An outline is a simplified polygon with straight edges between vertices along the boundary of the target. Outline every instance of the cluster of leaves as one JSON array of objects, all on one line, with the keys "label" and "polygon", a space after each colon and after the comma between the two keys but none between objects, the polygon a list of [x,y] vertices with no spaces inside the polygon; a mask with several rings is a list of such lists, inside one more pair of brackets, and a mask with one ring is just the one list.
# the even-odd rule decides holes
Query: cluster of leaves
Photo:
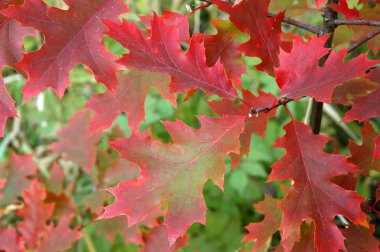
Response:
[{"label": "cluster of leaves", "polygon": [[[281,1],[277,0],[197,1],[205,4],[186,15],[166,10],[159,14],[136,15],[141,3],[133,1],[127,4],[122,0],[65,0],[58,6],[51,6],[40,0],[6,0],[0,2],[0,64],[7,78],[14,76],[26,78],[25,84],[13,83],[8,91],[2,79],[0,85],[0,155],[7,164],[0,167],[0,251],[61,251],[67,249],[89,251],[130,251],[221,251],[274,249],[281,251],[379,251],[379,242],[373,234],[378,225],[380,153],[379,119],[380,111],[380,67],[380,44],[377,37],[368,37],[368,42],[352,49],[347,46],[379,29],[363,25],[372,20],[374,26],[380,26],[380,2],[370,0],[348,1]],[[309,126],[299,121],[306,114],[305,97],[329,104],[331,118],[339,117],[336,125],[344,130],[330,131],[331,125],[322,125],[333,138],[314,134]],[[332,30],[302,24],[291,17],[321,25],[320,11],[333,13],[362,26],[335,24]],[[209,28],[191,27],[188,19],[211,23],[216,33],[209,32]],[[105,248],[95,242],[99,236],[112,242]],[[223,232],[228,224],[234,234]],[[167,1],[174,7],[182,1]],[[318,34],[310,34],[298,28],[305,28]],[[203,9],[212,6],[214,14]],[[214,242],[225,235],[226,241]],[[362,133],[361,145],[356,135]],[[335,21],[324,19],[324,25]],[[59,127],[69,118],[67,125]]]}]

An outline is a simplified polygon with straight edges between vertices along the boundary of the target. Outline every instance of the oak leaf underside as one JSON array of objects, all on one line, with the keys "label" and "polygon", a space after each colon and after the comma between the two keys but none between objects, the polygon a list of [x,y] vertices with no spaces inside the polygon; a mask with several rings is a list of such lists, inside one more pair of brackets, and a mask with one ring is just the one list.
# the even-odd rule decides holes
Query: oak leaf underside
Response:
[{"label": "oak leaf underside", "polygon": [[173,140],[173,144],[163,144],[137,132],[127,139],[120,139],[110,143],[124,158],[139,165],[142,171],[139,178],[121,183],[117,186],[108,190],[116,197],[115,202],[106,208],[101,218],[108,218],[119,215],[127,215],[129,226],[140,222],[151,212],[161,207],[162,202],[167,202],[168,206],[165,216],[165,224],[168,229],[170,245],[174,243],[177,238],[183,235],[189,226],[196,222],[204,223],[206,207],[203,198],[202,188],[208,179],[212,179],[214,183],[222,187],[225,168],[224,164],[226,155],[231,152],[238,152],[239,147],[238,138],[243,128],[244,120],[235,116],[226,116],[221,119],[212,119],[200,116],[201,129],[197,130],[189,127],[180,122],[172,123],[164,123]]}]

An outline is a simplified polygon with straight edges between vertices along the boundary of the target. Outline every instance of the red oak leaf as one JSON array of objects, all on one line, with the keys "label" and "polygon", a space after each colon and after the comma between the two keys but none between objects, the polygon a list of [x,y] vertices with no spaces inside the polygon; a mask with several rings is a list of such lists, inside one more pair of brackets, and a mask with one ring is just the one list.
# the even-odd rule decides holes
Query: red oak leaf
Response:
[{"label": "red oak leaf", "polygon": [[300,235],[300,237],[298,241],[296,241],[291,251],[294,252],[313,252],[317,251],[315,247],[314,236],[314,229],[315,231],[314,223],[308,223],[304,221],[301,226]]},{"label": "red oak leaf", "polygon": [[357,98],[352,101],[353,102],[353,106],[346,114],[342,121],[345,122],[356,120],[361,121],[365,121],[371,118],[379,117],[380,115],[380,88],[374,92],[366,96]]},{"label": "red oak leaf", "polygon": [[333,92],[332,99],[333,102],[345,105],[349,105],[350,100],[350,96],[358,97],[362,97],[368,95],[369,92],[374,91],[379,87],[372,82],[366,79],[354,79],[346,82],[342,85],[335,88]]},{"label": "red oak leaf", "polygon": [[116,22],[120,21],[117,16],[129,10],[122,0],[84,0],[80,1],[72,0],[64,0],[70,8],[67,11],[48,6],[40,0],[25,0],[24,4],[20,6],[11,7],[0,12],[1,14],[14,19],[20,22],[24,25],[33,27],[42,32],[45,37],[45,42],[40,50],[25,55],[25,56],[17,66],[28,73],[29,77],[23,90],[25,100],[38,94],[47,87],[52,87],[59,97],[62,97],[69,83],[69,71],[76,63],[83,63],[93,70],[96,80],[105,84],[109,89],[113,89],[117,84],[115,72],[117,68],[115,63],[116,57],[106,49],[102,42],[102,34],[106,29],[101,20],[106,19]]},{"label": "red oak leaf", "polygon": [[371,234],[375,231],[366,228],[360,225],[350,225],[349,227],[341,230],[343,234],[346,239],[345,242],[346,248],[348,252],[367,251],[371,252],[372,251],[379,251],[379,241]]},{"label": "red oak leaf", "polygon": [[375,68],[377,69],[372,69],[368,75],[366,77],[368,80],[379,83],[380,85],[380,68]]},{"label": "red oak leaf", "polygon": [[329,7],[338,12],[343,14],[344,15],[346,19],[358,19],[359,17],[359,13],[357,9],[355,8],[351,9],[349,8],[346,0],[340,0],[338,4],[328,4]]},{"label": "red oak leaf", "polygon": [[246,54],[246,55],[259,57],[262,61],[257,67],[260,70],[266,71],[271,74],[274,74],[274,67],[279,67],[279,60],[278,56],[280,49],[281,23],[284,17],[284,12],[272,18],[269,18],[265,15],[267,14],[270,1],[268,0],[243,0],[234,5],[221,1],[214,1],[219,9],[229,14],[231,22],[240,30],[250,36],[250,40],[237,48]]},{"label": "red oak leaf", "polygon": [[27,177],[33,175],[37,172],[38,166],[32,161],[33,157],[32,155],[27,155],[19,156],[15,154],[12,154],[9,159],[8,164],[4,167],[0,167],[0,178],[4,178],[6,182],[2,190],[3,197],[0,201],[0,206],[4,206],[13,203],[16,199],[16,197],[21,195],[22,189],[29,187],[30,181]]},{"label": "red oak leaf", "polygon": [[[17,109],[16,109],[14,100],[12,99],[8,93],[6,88],[1,77],[0,78],[0,137],[2,137],[4,132],[4,128],[8,118],[11,117],[17,117]],[[1,60],[1,56],[0,54],[0,58]]]},{"label": "red oak leaf", "polygon": [[11,252],[25,252],[26,250],[22,243],[18,238],[17,234],[14,228],[7,228],[9,229],[1,230],[0,231],[0,242],[1,240],[0,247],[0,251]]},{"label": "red oak leaf", "polygon": [[205,216],[206,206],[204,202],[202,190],[205,183],[208,179],[212,179],[219,186],[223,186],[223,175],[225,171],[225,156],[231,152],[237,152],[239,147],[238,138],[243,128],[243,121],[235,116],[227,116],[219,120],[203,117],[199,118],[202,127],[198,130],[188,127],[181,122],[171,123],[164,123],[173,140],[173,144],[165,144],[151,139],[140,133],[134,134],[129,139],[120,139],[110,143],[124,158],[139,165],[142,171],[139,178],[121,183],[116,187],[108,189],[116,198],[114,203],[106,208],[101,218],[108,218],[119,215],[126,215],[130,225],[140,222],[154,210],[160,208],[163,202],[167,202],[168,208],[165,215],[165,224],[168,228],[170,244],[173,244],[178,237],[183,235],[188,227],[195,222],[205,223]]},{"label": "red oak leaf", "polygon": [[[371,61],[367,60],[365,55],[361,55],[348,62],[343,62],[347,53],[346,49],[336,52],[332,51],[329,57],[322,68],[318,66],[318,59],[325,55],[327,49],[320,46],[325,42],[327,37],[319,38],[314,36],[309,43],[303,42],[302,38],[295,39],[291,53],[281,51],[280,56],[280,66],[276,71],[276,77],[281,88],[281,95],[293,99],[298,99],[304,96],[309,96],[314,98],[318,101],[329,103],[335,87],[341,85],[346,81],[365,76],[365,71],[380,61]],[[305,59],[310,51],[310,45],[320,45],[313,48],[312,57]],[[290,63],[291,67],[288,66]]]},{"label": "red oak leaf", "polygon": [[[250,112],[251,108],[245,104],[238,104],[231,100],[224,100],[222,101],[214,101],[209,104],[212,109],[216,113],[220,115],[229,115],[240,116],[240,120],[243,120],[245,125],[243,133],[239,136],[240,144],[240,150],[239,154],[231,153],[232,162],[232,166],[236,166],[239,162],[242,156],[249,153],[251,139],[253,132],[264,138],[264,136],[269,118],[274,117],[276,113],[276,109],[271,110],[269,113],[262,113],[257,117],[248,117]],[[271,94],[260,91],[258,98],[248,91],[243,90],[243,99],[247,102],[251,104],[256,108],[266,107],[272,105],[277,99]]]},{"label": "red oak leaf", "polygon": [[375,160],[374,157],[376,154],[375,140],[378,134],[374,130],[369,122],[364,122],[364,126],[361,130],[362,136],[362,143],[363,144],[359,145],[350,140],[349,149],[351,153],[351,157],[348,160],[349,162],[355,164],[359,170],[362,175],[368,176],[371,169],[375,169],[380,170],[380,160]]},{"label": "red oak leaf", "polygon": [[376,145],[375,144],[374,159],[376,160],[380,158],[380,135],[378,135],[375,141]]},{"label": "red oak leaf", "polygon": [[[179,40],[185,42],[189,40],[190,38],[189,27],[188,16],[185,16],[175,12],[165,10],[164,9],[162,18],[166,25],[168,26],[172,26],[174,25],[178,27],[179,31]],[[148,16],[143,16],[139,17],[142,22],[146,26],[150,29],[152,29],[151,24],[153,20],[154,16],[155,15],[146,15]]]},{"label": "red oak leaf", "polygon": [[74,201],[74,197],[70,197],[73,195],[68,195],[64,192],[62,192],[58,194],[53,193],[48,191],[45,199],[45,203],[51,203],[55,205],[52,218],[56,218],[58,219],[64,216],[67,216],[71,214],[76,213],[76,207]]},{"label": "red oak leaf", "polygon": [[313,220],[315,227],[315,246],[320,251],[337,251],[340,249],[344,250],[344,238],[334,222],[335,216],[340,214],[345,216],[350,219],[353,223],[365,223],[365,215],[361,212],[360,204],[364,199],[352,191],[347,191],[330,181],[333,177],[351,172],[356,171],[355,167],[347,162],[345,156],[334,154],[329,154],[322,151],[323,146],[328,142],[328,138],[323,136],[313,135],[309,127],[299,122],[293,121],[284,127],[287,134],[276,142],[277,147],[285,148],[287,152],[286,155],[273,165],[273,172],[270,174],[269,181],[286,180],[293,180],[294,184],[288,195],[280,202],[280,207],[283,211],[283,216],[281,224],[282,236],[285,239],[298,230],[303,220],[308,219]]},{"label": "red oak leaf", "polygon": [[141,72],[134,70],[127,74],[121,73],[118,74],[118,79],[119,83],[115,95],[109,92],[93,96],[89,102],[84,106],[95,111],[95,116],[91,119],[90,128],[90,133],[92,133],[99,129],[105,130],[110,127],[115,118],[122,112],[127,113],[132,131],[138,131],[140,123],[145,119],[145,98],[151,87],[157,88],[163,96],[171,102],[175,107],[176,101],[176,94],[169,92],[169,78],[164,75],[155,73]]},{"label": "red oak leaf", "polygon": [[26,244],[29,249],[36,249],[41,243],[41,238],[45,236],[47,231],[46,221],[51,217],[53,212],[54,204],[45,204],[44,200],[46,196],[46,192],[44,188],[40,187],[37,181],[35,179],[31,184],[30,188],[23,191],[22,196],[25,202],[25,207],[18,211],[18,215],[23,221],[18,225],[18,229],[22,236]]},{"label": "red oak leaf", "polygon": [[[18,63],[21,58],[23,54],[23,38],[28,35],[36,35],[36,31],[31,28],[27,27],[23,27],[17,22],[0,14],[0,69],[6,65],[11,67],[15,67],[16,63]],[[23,2],[19,0],[2,0],[0,3],[0,10],[5,9],[13,5],[18,5]]]},{"label": "red oak leaf", "polygon": [[145,247],[141,250],[139,251],[144,252],[174,252],[176,251],[187,244],[188,237],[186,236],[178,238],[174,245],[172,246],[171,247],[168,241],[168,232],[167,228],[163,225],[162,225],[155,227],[150,233],[146,235],[145,240]]},{"label": "red oak leaf", "polygon": [[224,67],[227,75],[236,85],[240,86],[242,82],[241,77],[242,74],[246,73],[246,68],[240,52],[238,52],[236,48],[240,44],[238,40],[239,32],[237,28],[230,23],[223,20],[213,20],[212,22],[218,32],[216,35],[205,35],[204,45],[205,43],[207,64],[210,67],[214,65],[220,60]]},{"label": "red oak leaf", "polygon": [[91,172],[91,170],[95,164],[96,160],[96,154],[97,152],[96,145],[99,140],[101,136],[101,131],[94,132],[93,134],[88,134],[88,131],[91,118],[91,114],[90,111],[79,111],[72,117],[67,125],[58,131],[57,135],[60,140],[50,145],[49,149],[54,152],[62,153],[64,159],[71,161],[78,165],[82,167],[83,170],[87,172]]},{"label": "red oak leaf", "polygon": [[191,37],[189,51],[185,54],[180,47],[179,30],[178,26],[168,26],[165,21],[165,18],[154,15],[151,25],[152,29],[150,38],[145,39],[138,28],[134,23],[123,21],[123,25],[118,25],[106,20],[104,22],[110,30],[107,34],[122,44],[125,48],[129,49],[130,53],[125,55],[118,62],[126,66],[136,68],[141,70],[166,73],[171,76],[171,82],[170,87],[172,92],[185,92],[194,89],[201,88],[208,93],[214,93],[225,98],[237,97],[236,91],[233,87],[231,82],[226,76],[222,65],[219,62],[212,67],[207,67],[206,63],[204,47],[202,43],[203,37],[199,34]]},{"label": "red oak leaf", "polygon": [[279,228],[281,223],[282,215],[282,210],[278,206],[281,200],[273,198],[267,195],[264,200],[256,205],[255,206],[256,210],[260,213],[265,214],[264,220],[258,223],[253,223],[246,227],[248,229],[249,233],[245,236],[244,240],[248,242],[255,240],[255,243],[253,249],[257,251],[262,248],[265,244]]},{"label": "red oak leaf", "polygon": [[51,225],[47,227],[47,235],[43,240],[37,251],[40,252],[63,251],[70,248],[73,242],[79,240],[82,236],[81,232],[74,230],[70,229],[69,224],[70,226],[71,216],[65,216],[60,219],[59,224],[55,227]]}]

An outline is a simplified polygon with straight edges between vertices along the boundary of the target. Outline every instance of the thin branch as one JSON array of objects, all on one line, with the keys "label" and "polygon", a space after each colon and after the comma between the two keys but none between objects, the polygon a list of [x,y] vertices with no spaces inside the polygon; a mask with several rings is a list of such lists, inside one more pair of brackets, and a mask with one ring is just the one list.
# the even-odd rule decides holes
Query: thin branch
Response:
[{"label": "thin branch", "polygon": [[380,34],[380,29],[378,29],[372,33],[369,34],[355,42],[348,48],[347,52],[351,52],[358,47],[365,43],[369,40]]},{"label": "thin branch", "polygon": [[[299,21],[291,18],[285,17],[284,16],[283,23],[284,23],[306,30],[319,36],[321,36],[324,34],[324,30],[321,27],[315,26],[305,23]],[[267,17],[273,17],[277,15],[278,14],[276,14],[269,12],[267,13]]]},{"label": "thin branch", "polygon": [[373,26],[380,26],[380,21],[368,20],[357,19],[353,20],[340,19],[336,19],[335,21],[334,19],[334,24],[338,26],[341,25],[356,25]]},{"label": "thin branch", "polygon": [[264,112],[264,113],[268,113],[269,112],[275,108],[279,107],[280,106],[284,106],[288,103],[294,100],[287,97],[280,97],[276,102],[271,105],[264,107],[256,108],[252,107],[249,113],[249,117],[255,116],[258,117],[259,113]]},{"label": "thin branch", "polygon": [[[321,36],[324,34],[324,30],[321,27],[315,26],[305,23],[299,21],[288,17],[284,17],[283,22],[284,23],[306,30],[319,36]],[[212,0],[198,0],[204,2],[205,2],[207,6],[206,7],[213,4]],[[266,16],[270,18],[275,16],[278,15],[270,12],[269,12],[266,14],[268,15]]]},{"label": "thin branch", "polygon": [[[324,9],[323,17],[324,31],[330,34],[324,45],[327,48],[332,48],[334,33],[336,26],[334,22],[337,18],[337,12],[328,6],[325,6]],[[314,134],[318,135],[320,132],[323,114],[323,102],[318,102],[313,98],[309,124],[311,127]],[[330,54],[330,52],[324,56],[319,60],[318,65],[323,66]],[[328,0],[327,3],[330,4],[338,4],[340,0]]]}]

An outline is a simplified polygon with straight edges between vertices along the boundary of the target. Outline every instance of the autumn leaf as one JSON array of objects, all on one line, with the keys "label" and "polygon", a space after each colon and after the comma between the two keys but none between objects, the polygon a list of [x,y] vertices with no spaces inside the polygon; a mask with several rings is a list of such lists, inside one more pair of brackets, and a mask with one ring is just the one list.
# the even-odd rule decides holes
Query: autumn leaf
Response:
[{"label": "autumn leaf", "polygon": [[104,21],[110,31],[106,33],[130,51],[130,53],[123,56],[118,62],[123,65],[146,71],[166,73],[171,76],[170,90],[173,92],[186,92],[195,89],[201,88],[207,93],[213,93],[222,97],[231,98],[237,97],[237,94],[231,82],[226,76],[222,64],[218,63],[211,67],[206,66],[205,51],[203,44],[203,36],[199,34],[191,37],[189,51],[185,54],[180,47],[179,30],[178,26],[168,26],[166,23],[166,18],[154,15],[151,25],[151,37],[144,38],[137,26],[133,23],[125,21],[120,25],[115,24],[107,20]]},{"label": "autumn leaf", "polygon": [[46,196],[46,190],[40,186],[35,179],[31,184],[29,189],[23,191],[22,196],[25,202],[25,207],[18,211],[18,216],[24,221],[18,225],[18,229],[22,236],[26,244],[29,249],[35,249],[39,246],[41,242],[41,238],[44,237],[47,231],[46,226],[46,222],[51,216],[54,208],[54,204],[45,204],[44,200]]},{"label": "autumn leaf", "polygon": [[375,140],[378,135],[373,128],[369,122],[364,122],[364,126],[361,130],[362,138],[362,143],[363,144],[359,145],[352,141],[350,141],[349,145],[349,149],[351,153],[351,157],[347,160],[356,166],[359,170],[360,174],[368,176],[370,170],[380,170],[380,160],[376,160],[374,157],[376,156],[376,146]]},{"label": "autumn leaf", "polygon": [[343,14],[344,15],[346,19],[359,19],[359,13],[357,9],[356,8],[350,9],[347,3],[347,0],[340,0],[337,5],[334,3],[326,5],[329,7],[335,11],[336,11]]},{"label": "autumn leaf", "polygon": [[304,221],[301,225],[300,236],[299,240],[295,242],[294,246],[293,246],[291,251],[294,252],[313,252],[317,251],[315,246],[314,239],[314,234],[315,226],[313,222],[312,223],[308,223]]},{"label": "autumn leaf", "polygon": [[[167,26],[177,26],[178,28],[179,41],[187,42],[190,38],[188,16],[185,16],[175,12],[164,10],[163,12],[162,19]],[[149,15],[145,16],[141,16],[139,17],[143,24],[149,28],[151,31],[152,27],[151,25],[154,17],[154,15]]]},{"label": "autumn leaf", "polygon": [[361,121],[359,122],[365,121],[372,118],[379,117],[380,115],[380,89],[377,89],[376,91],[366,96],[357,98],[353,100],[352,99],[353,105],[353,106],[346,114],[342,121],[345,122],[356,120]]},{"label": "autumn leaf", "polygon": [[96,160],[96,151],[97,153],[96,145],[99,140],[101,136],[101,132],[97,131],[91,134],[88,134],[88,131],[91,118],[91,114],[90,111],[80,111],[75,114],[70,120],[66,126],[62,128],[58,131],[57,135],[60,140],[54,143],[49,146],[49,150],[59,153],[63,154],[63,159],[71,161],[78,165],[82,167],[83,170],[87,172],[91,172],[91,170],[95,164]]},{"label": "autumn leaf", "polygon": [[[365,71],[379,62],[377,61],[371,61],[367,60],[365,55],[363,54],[347,62],[343,62],[347,52],[346,48],[336,52],[332,51],[329,57],[322,68],[318,66],[318,60],[325,55],[328,49],[322,47],[327,37],[318,38],[314,36],[309,43],[304,42],[300,36],[294,40],[293,48],[290,54],[281,50],[280,57],[280,67],[276,69],[276,76],[277,82],[281,89],[281,96],[297,100],[304,96],[314,97],[317,101],[329,103],[335,87],[342,85],[346,81],[365,76]],[[310,50],[306,49],[312,46],[313,50],[310,57],[308,57]],[[325,92],[319,92],[322,88]]]},{"label": "autumn leaf", "polygon": [[20,196],[23,189],[28,188],[30,184],[30,179],[27,178],[37,173],[38,166],[33,161],[33,155],[29,154],[21,156],[15,155],[17,154],[12,154],[9,158],[8,164],[4,166],[0,166],[0,178],[5,179],[5,183],[1,191],[4,197],[0,201],[0,205],[3,206],[16,202],[16,197]]},{"label": "autumn leaf", "polygon": [[204,223],[206,207],[203,198],[202,188],[208,179],[212,179],[217,185],[222,186],[225,169],[225,156],[231,152],[237,152],[239,147],[238,138],[243,128],[243,121],[234,116],[227,116],[218,120],[200,116],[201,129],[197,130],[189,127],[180,122],[172,123],[165,123],[166,128],[172,137],[174,144],[167,144],[156,141],[140,133],[133,134],[129,139],[120,139],[110,143],[124,158],[139,165],[142,171],[139,178],[121,183],[115,187],[108,189],[116,198],[114,203],[106,208],[101,218],[108,218],[120,215],[126,215],[130,226],[140,222],[151,212],[160,208],[162,203],[166,202],[168,206],[165,216],[165,224],[168,229],[170,244],[173,244],[178,237],[183,235],[189,226],[196,222]]},{"label": "autumn leaf", "polygon": [[[8,118],[13,117],[17,117],[17,111],[14,100],[10,97],[1,77],[0,78],[0,137],[2,137],[4,132],[4,128]],[[1,59],[1,54],[0,57]]]},{"label": "autumn leaf", "polygon": [[9,229],[0,230],[0,241],[1,241],[0,245],[0,249],[1,251],[10,252],[22,252],[26,251],[24,246],[23,244],[18,238],[16,230],[13,228],[7,228]]},{"label": "autumn leaf", "polygon": [[127,74],[121,73],[118,74],[118,81],[119,83],[115,95],[109,92],[102,94],[94,95],[85,106],[85,107],[95,111],[95,116],[91,119],[89,132],[92,133],[99,129],[105,130],[109,128],[116,117],[123,112],[127,114],[132,131],[138,131],[140,123],[145,119],[145,99],[147,94],[152,87],[157,88],[163,96],[171,102],[175,107],[176,101],[176,94],[169,92],[169,78],[164,75],[155,73],[143,72],[133,70]]},{"label": "autumn leaf", "polygon": [[245,64],[242,58],[241,52],[237,51],[237,48],[240,43],[239,39],[240,33],[238,29],[232,24],[223,20],[219,19],[212,21],[213,25],[217,30],[217,34],[213,35],[204,35],[204,42],[206,50],[206,60],[208,66],[210,67],[216,64],[220,60],[224,67],[227,75],[232,81],[232,82],[238,86],[242,85],[241,75],[246,73],[246,69]]},{"label": "autumn leaf", "polygon": [[379,88],[378,87],[378,86],[369,80],[365,79],[356,79],[345,82],[342,86],[338,86],[334,89],[332,97],[332,101],[336,103],[345,105],[349,105],[350,99],[352,96],[357,97],[362,97],[367,96],[369,92],[374,91]]},{"label": "autumn leaf", "polygon": [[113,89],[117,84],[115,70],[118,68],[114,62],[117,58],[113,54],[106,49],[102,42],[102,34],[106,29],[101,20],[107,19],[113,22],[119,22],[118,16],[129,10],[122,0],[85,0],[81,1],[69,0],[64,1],[69,7],[69,11],[47,6],[42,0],[25,0],[23,5],[19,6],[13,6],[0,12],[1,14],[14,19],[20,22],[25,26],[30,26],[42,32],[45,38],[45,42],[40,50],[26,54],[25,56],[17,66],[28,73],[29,77],[23,89],[24,97],[25,101],[29,100],[32,96],[36,96],[47,87],[52,87],[59,97],[63,96],[65,90],[69,84],[69,72],[74,65],[78,63],[84,64],[91,68],[94,73],[96,80],[106,85],[109,89]]},{"label": "autumn leaf", "polygon": [[378,251],[379,249],[379,241],[371,234],[375,231],[366,228],[360,225],[350,225],[349,227],[341,230],[343,234],[346,239],[345,242],[346,248],[348,252],[367,251]]},{"label": "autumn leaf", "polygon": [[378,135],[375,141],[375,145],[376,143],[375,147],[374,156],[374,160],[376,160],[380,158],[380,135]]},{"label": "autumn leaf", "polygon": [[145,242],[145,247],[140,251],[143,252],[174,252],[176,251],[187,244],[187,237],[180,237],[173,246],[170,246],[169,242],[168,241],[168,232],[167,228],[163,225],[162,225],[155,227],[150,233],[146,235]]},{"label": "autumn leaf", "polygon": [[258,57],[263,61],[256,67],[260,70],[265,71],[273,75],[274,73],[274,67],[279,67],[279,60],[278,55],[280,51],[280,46],[281,24],[284,16],[284,12],[272,18],[268,18],[267,15],[270,0],[242,0],[232,6],[231,4],[221,1],[212,1],[217,5],[220,10],[229,14],[231,22],[240,30],[250,36],[250,40],[238,47],[239,50],[243,52],[248,56],[253,56]]},{"label": "autumn leaf", "polygon": [[[4,16],[0,14],[0,69],[4,66],[9,66],[15,68],[16,63],[18,63],[21,58],[23,54],[23,40],[25,36],[32,35],[36,35],[35,30],[29,27],[22,27],[19,23],[12,19]],[[23,2],[19,0],[2,0],[0,3],[0,10],[8,8],[13,5],[18,5]]]},{"label": "autumn leaf", "polygon": [[315,227],[315,242],[316,248],[320,251],[337,251],[340,249],[345,250],[344,238],[334,222],[335,216],[340,214],[346,217],[354,223],[365,223],[365,215],[361,212],[360,204],[364,199],[352,191],[348,191],[334,184],[330,181],[333,177],[351,172],[356,171],[355,166],[349,164],[344,156],[335,154],[329,154],[322,151],[322,147],[328,142],[328,138],[323,136],[313,135],[309,127],[297,121],[292,121],[284,127],[287,134],[276,142],[276,147],[286,148],[286,155],[273,165],[273,170],[269,177],[269,181],[288,180],[292,180],[294,184],[288,195],[280,202],[280,207],[283,211],[283,216],[281,224],[282,236],[285,239],[298,230],[303,220],[308,219],[313,220]]},{"label": "autumn leaf", "polygon": [[69,225],[72,218],[71,216],[65,216],[60,219],[59,223],[55,228],[52,224],[47,227],[47,236],[43,240],[37,251],[40,252],[63,251],[70,248],[72,243],[80,239],[82,235],[80,231],[70,229]]},{"label": "autumn leaf", "polygon": [[[252,135],[254,133],[258,134],[259,136],[264,137],[268,122],[269,119],[275,116],[276,112],[276,108],[267,113],[262,113],[257,117],[255,116],[249,117],[249,115],[251,108],[244,103],[238,104],[231,100],[224,100],[220,101],[215,101],[208,103],[214,112],[220,115],[230,115],[239,116],[240,120],[244,121],[244,130],[239,137],[240,143],[240,153],[231,153],[232,161],[232,165],[235,166],[239,163],[240,160],[243,155],[248,155],[249,152]],[[257,97],[250,92],[242,89],[243,96],[243,100],[251,104],[256,108],[267,107],[265,106],[271,105],[277,100],[276,97],[271,94],[259,91]]]},{"label": "autumn leaf", "polygon": [[269,196],[266,196],[265,199],[256,205],[255,204],[256,211],[260,213],[265,215],[264,220],[258,223],[252,223],[245,228],[250,232],[244,237],[244,241],[251,241],[256,240],[253,249],[257,251],[262,248],[265,244],[280,227],[282,216],[282,210],[278,206],[281,200],[273,198]]}]

